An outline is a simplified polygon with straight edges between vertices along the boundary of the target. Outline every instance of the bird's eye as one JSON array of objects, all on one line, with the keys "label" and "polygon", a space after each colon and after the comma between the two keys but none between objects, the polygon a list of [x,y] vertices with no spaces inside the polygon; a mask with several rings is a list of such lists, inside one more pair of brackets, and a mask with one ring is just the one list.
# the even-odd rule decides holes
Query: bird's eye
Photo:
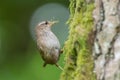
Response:
[{"label": "bird's eye", "polygon": [[48,23],[48,21],[45,21],[46,26]]}]

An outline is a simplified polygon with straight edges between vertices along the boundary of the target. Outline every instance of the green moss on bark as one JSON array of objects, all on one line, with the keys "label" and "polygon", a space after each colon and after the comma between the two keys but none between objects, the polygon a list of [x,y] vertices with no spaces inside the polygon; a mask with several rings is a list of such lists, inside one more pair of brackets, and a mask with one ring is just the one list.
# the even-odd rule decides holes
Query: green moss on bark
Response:
[{"label": "green moss on bark", "polygon": [[89,44],[87,40],[88,40],[88,35],[92,29],[93,23],[92,12],[94,8],[94,7],[93,3],[89,3],[89,4],[84,0],[70,0],[70,13],[71,15],[69,20],[68,21],[69,26],[70,24],[69,31],[69,35],[68,39],[65,44],[64,48],[65,58],[65,62],[64,71],[63,71],[61,76],[61,80],[96,80],[94,79],[95,77],[93,73],[93,63],[92,54],[89,47],[88,46]]}]

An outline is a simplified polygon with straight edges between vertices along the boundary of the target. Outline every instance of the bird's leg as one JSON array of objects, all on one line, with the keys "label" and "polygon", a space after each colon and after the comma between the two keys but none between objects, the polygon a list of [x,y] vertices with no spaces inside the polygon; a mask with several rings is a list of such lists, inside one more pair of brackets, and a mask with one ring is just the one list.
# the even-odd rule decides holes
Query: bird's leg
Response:
[{"label": "bird's leg", "polygon": [[48,64],[44,62],[43,67],[44,67]]},{"label": "bird's leg", "polygon": [[63,71],[65,71],[63,69],[60,65],[56,63],[55,65],[60,69]]}]

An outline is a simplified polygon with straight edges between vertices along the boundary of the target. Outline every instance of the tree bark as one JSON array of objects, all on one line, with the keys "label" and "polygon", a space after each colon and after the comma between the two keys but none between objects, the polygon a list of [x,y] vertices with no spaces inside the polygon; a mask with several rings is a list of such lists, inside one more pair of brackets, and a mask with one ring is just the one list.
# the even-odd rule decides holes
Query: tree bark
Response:
[{"label": "tree bark", "polygon": [[95,0],[95,9],[93,14],[94,20],[94,24],[95,24],[94,26],[95,36],[93,52],[94,57],[95,61],[94,59],[95,66],[94,70],[97,77],[97,80],[120,80],[120,0]]},{"label": "tree bark", "polygon": [[120,80],[120,0],[94,0],[94,3],[93,0],[70,0],[70,18],[68,22],[70,26],[69,29],[69,35],[68,39],[65,44],[64,48],[65,58],[65,62],[64,71],[63,71],[60,79],[63,80]]}]

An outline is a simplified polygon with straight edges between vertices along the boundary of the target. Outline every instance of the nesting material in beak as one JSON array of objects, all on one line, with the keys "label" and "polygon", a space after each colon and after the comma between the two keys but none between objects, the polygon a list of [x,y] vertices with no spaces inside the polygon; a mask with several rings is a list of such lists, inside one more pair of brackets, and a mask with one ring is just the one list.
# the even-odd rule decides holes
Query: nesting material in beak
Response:
[{"label": "nesting material in beak", "polygon": [[52,21],[49,23],[50,25],[51,26],[59,22],[60,21]]}]

